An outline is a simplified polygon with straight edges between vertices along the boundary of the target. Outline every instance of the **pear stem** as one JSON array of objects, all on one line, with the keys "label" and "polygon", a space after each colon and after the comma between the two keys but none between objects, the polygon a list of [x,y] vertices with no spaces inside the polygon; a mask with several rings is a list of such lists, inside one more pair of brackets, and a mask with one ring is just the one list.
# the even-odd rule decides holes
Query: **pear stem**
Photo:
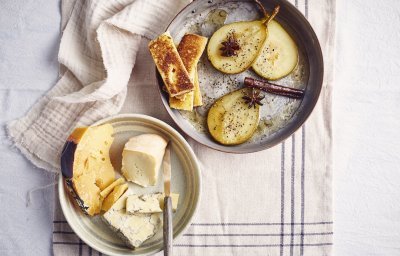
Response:
[{"label": "pear stem", "polygon": [[257,5],[259,6],[263,13],[264,17],[267,17],[268,15],[268,14],[266,10],[262,4],[259,0],[254,0]]},{"label": "pear stem", "polygon": [[271,22],[279,12],[280,8],[279,4],[278,6],[276,6],[271,14],[264,23],[264,25],[268,25],[270,21]]}]

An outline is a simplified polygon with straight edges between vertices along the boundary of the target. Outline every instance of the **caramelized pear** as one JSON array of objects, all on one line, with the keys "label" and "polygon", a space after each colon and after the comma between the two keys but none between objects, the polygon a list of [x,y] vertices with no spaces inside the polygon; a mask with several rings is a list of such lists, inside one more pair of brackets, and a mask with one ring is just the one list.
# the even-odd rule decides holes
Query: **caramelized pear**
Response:
[{"label": "caramelized pear", "polygon": [[[208,57],[213,66],[218,70],[224,73],[231,74],[241,73],[250,67],[259,55],[268,35],[268,31],[267,27],[269,22],[276,16],[279,11],[279,5],[274,10],[272,14],[268,16],[263,8],[262,8],[265,17],[261,20],[236,22],[223,26],[214,33],[210,39],[207,50]],[[257,0],[256,2],[262,7],[262,6]]]},{"label": "caramelized pear", "polygon": [[275,21],[271,21],[268,25],[268,36],[260,53],[256,60],[252,65],[253,70],[262,77],[268,80],[277,80],[290,74],[296,67],[298,63],[298,49],[296,44],[292,38],[279,23]]},{"label": "caramelized pear", "polygon": [[212,137],[218,142],[225,145],[235,145],[243,143],[252,137],[258,126],[260,115],[260,108],[257,103],[251,104],[246,100],[252,92],[252,89],[248,88],[244,88],[232,92],[220,98],[213,104],[208,113],[207,122],[209,131]]}]

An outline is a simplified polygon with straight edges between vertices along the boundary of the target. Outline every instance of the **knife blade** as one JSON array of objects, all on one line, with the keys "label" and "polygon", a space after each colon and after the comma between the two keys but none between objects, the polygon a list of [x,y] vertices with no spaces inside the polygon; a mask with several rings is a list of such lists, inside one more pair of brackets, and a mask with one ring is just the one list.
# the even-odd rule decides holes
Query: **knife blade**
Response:
[{"label": "knife blade", "polygon": [[170,148],[170,144],[168,144],[166,148],[163,160],[163,170],[164,186],[164,190],[165,196],[170,196],[170,191],[171,183],[170,185],[171,179],[171,169]]},{"label": "knife blade", "polygon": [[163,166],[164,191],[165,195],[164,199],[163,220],[163,230],[164,252],[164,256],[172,256],[173,229],[172,222],[172,201],[170,196],[171,182],[171,169],[170,142],[166,148],[165,153],[162,164]]}]

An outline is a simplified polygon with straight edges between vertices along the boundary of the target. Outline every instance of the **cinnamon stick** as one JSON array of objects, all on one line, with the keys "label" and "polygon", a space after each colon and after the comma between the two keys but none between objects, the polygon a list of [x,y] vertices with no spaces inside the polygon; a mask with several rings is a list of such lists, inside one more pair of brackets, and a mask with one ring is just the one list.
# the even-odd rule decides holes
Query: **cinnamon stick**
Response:
[{"label": "cinnamon stick", "polygon": [[247,76],[244,80],[244,86],[252,88],[256,88],[265,92],[287,97],[292,98],[299,99],[303,98],[304,94],[304,90],[292,88],[274,84],[267,81],[263,81],[254,79]]}]

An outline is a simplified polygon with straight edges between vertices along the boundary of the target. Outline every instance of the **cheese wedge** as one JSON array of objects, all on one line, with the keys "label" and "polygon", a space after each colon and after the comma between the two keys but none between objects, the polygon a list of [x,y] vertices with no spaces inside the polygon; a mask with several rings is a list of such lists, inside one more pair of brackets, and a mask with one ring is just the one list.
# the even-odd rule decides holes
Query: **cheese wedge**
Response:
[{"label": "cheese wedge", "polygon": [[100,213],[102,200],[100,191],[104,189],[115,180],[115,172],[110,160],[109,151],[111,145],[113,141],[113,128],[110,124],[106,124],[95,127],[81,127],[74,130],[67,140],[61,155],[61,168],[67,188],[78,205],[84,213],[92,216],[96,214]]},{"label": "cheese wedge", "polygon": [[113,190],[104,200],[102,204],[102,210],[105,211],[109,210],[112,206],[124,193],[128,188],[128,184],[124,183],[126,184],[117,185]]},{"label": "cheese wedge", "polygon": [[175,45],[169,32],[166,32],[154,40],[150,41],[148,46],[151,54],[153,58],[158,70],[164,82],[166,88],[170,96],[175,97],[186,93],[192,91],[194,87],[193,83],[190,79],[189,74],[184,65],[179,55]]},{"label": "cheese wedge", "polygon": [[162,217],[160,213],[146,214],[134,215],[126,213],[126,205],[127,197],[134,193],[129,189],[102,217],[105,223],[125,242],[127,246],[131,248],[135,248],[141,245],[142,243],[156,234],[156,232],[160,230],[162,226]]},{"label": "cheese wedge", "polygon": [[[178,206],[179,198],[179,194],[173,193],[170,194],[170,195],[172,203],[172,207],[174,212],[177,210]],[[163,192],[159,197],[159,201],[161,209],[164,209],[164,199],[165,195]]]},{"label": "cheese wedge", "polygon": [[121,172],[126,179],[144,187],[156,185],[157,180],[160,167],[165,151],[168,142],[161,136],[154,134],[143,134],[131,138],[125,145],[122,155],[122,165]]},{"label": "cheese wedge", "polygon": [[[164,201],[165,193],[153,193],[155,194],[133,195],[128,196],[126,206],[126,211],[131,214],[150,213],[159,213],[163,211],[164,205]],[[171,198],[173,211],[176,212],[179,200],[179,194],[171,193]]]},{"label": "cheese wedge", "polygon": [[144,213],[161,213],[162,209],[160,208],[159,195],[160,194],[147,194],[143,195],[132,195],[127,198],[126,208],[126,212],[131,214]]},{"label": "cheese wedge", "polygon": [[[177,48],[179,54],[185,67],[189,74],[189,76],[194,85],[194,91],[187,93],[185,98],[183,99],[170,96],[170,107],[177,109],[191,111],[193,110],[193,106],[197,105],[197,106],[201,105],[199,102],[199,94],[201,98],[201,94],[197,77],[197,85],[196,86],[197,64],[201,57],[207,44],[207,38],[194,34],[187,34],[183,36],[183,37]],[[195,94],[197,98],[196,103],[194,103]]]},{"label": "cheese wedge", "polygon": [[100,194],[102,198],[106,198],[113,190],[116,186],[123,184],[125,181],[125,179],[124,178],[120,178],[116,180],[103,190],[100,193]]}]

